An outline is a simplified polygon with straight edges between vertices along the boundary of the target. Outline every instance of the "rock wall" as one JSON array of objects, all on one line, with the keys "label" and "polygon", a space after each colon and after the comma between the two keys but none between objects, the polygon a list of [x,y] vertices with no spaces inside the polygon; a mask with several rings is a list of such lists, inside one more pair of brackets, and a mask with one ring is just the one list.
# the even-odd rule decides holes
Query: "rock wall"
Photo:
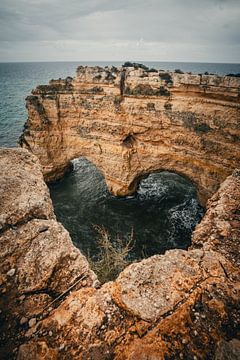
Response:
[{"label": "rock wall", "polygon": [[69,78],[62,80],[53,80],[47,85],[38,86],[27,99],[28,117],[20,142],[21,146],[27,148],[39,158],[42,165],[45,178],[48,182],[62,176],[69,168],[71,159],[84,156],[94,163],[102,171],[110,191],[116,195],[125,195],[134,192],[140,178],[151,172],[159,170],[168,170],[176,172],[189,178],[197,185],[199,197],[202,204],[216,191],[220,184],[239,164],[240,156],[239,128],[240,108],[240,79],[226,76],[179,74],[133,67],[123,68],[78,67],[75,79]]},{"label": "rock wall", "polygon": [[48,189],[43,180],[41,168],[37,158],[24,149],[0,149],[0,280],[0,359],[12,359],[16,355],[17,345],[22,342],[25,330],[36,322],[36,317],[40,318],[46,316],[45,309],[55,299],[73,285],[75,289],[85,287],[97,285],[97,277],[90,269],[87,261],[78,249],[74,247],[68,233],[61,224],[56,221]]},{"label": "rock wall", "polygon": [[32,360],[103,359],[133,360],[200,359],[209,360],[238,359],[240,355],[240,277],[239,270],[240,230],[240,172],[236,170],[221,186],[217,193],[209,200],[205,217],[194,232],[192,248],[188,251],[180,250],[170,250],[164,255],[156,255],[127,267],[114,282],[109,282],[100,287],[95,275],[89,268],[87,261],[73,245],[66,230],[55,219],[48,190],[44,182],[39,163],[36,157],[22,149],[0,149],[0,222],[1,226],[0,239],[1,252],[0,257],[0,359]]}]

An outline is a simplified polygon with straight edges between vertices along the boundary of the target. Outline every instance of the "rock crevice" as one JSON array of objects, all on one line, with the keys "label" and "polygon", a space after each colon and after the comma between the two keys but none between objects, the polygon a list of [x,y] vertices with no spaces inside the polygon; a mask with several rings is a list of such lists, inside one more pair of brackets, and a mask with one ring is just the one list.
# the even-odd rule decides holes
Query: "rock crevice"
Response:
[{"label": "rock crevice", "polygon": [[[48,190],[44,182],[39,163],[35,156],[23,149],[0,149],[0,179],[5,191],[1,201],[0,214],[2,231],[0,235],[1,253],[0,274],[1,344],[0,351],[1,359],[35,360],[80,359],[115,359],[120,360],[133,359],[220,359],[223,353],[239,354],[240,296],[239,258],[240,220],[240,192],[239,171],[236,171],[223,182],[218,191],[208,202],[206,214],[194,232],[192,245],[189,250],[170,250],[164,255],[156,255],[127,267],[115,281],[99,286],[96,276],[91,270],[85,257],[74,247],[66,230],[55,219]],[[38,213],[44,214],[47,219],[38,219]],[[27,218],[29,213],[33,213],[33,218]],[[19,221],[25,219],[24,224]]]}]

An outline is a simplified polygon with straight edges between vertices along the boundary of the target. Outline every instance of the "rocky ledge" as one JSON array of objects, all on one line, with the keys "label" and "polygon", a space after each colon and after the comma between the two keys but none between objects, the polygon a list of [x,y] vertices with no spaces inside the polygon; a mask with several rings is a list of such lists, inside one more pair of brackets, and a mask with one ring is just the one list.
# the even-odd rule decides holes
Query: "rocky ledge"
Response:
[{"label": "rocky ledge", "polygon": [[0,197],[1,201],[0,214],[1,273],[0,278],[1,340],[0,359],[36,360],[79,359],[133,359],[195,359],[238,359],[240,355],[240,308],[240,278],[239,274],[240,226],[240,172],[236,170],[226,179],[217,192],[208,202],[206,215],[193,234],[192,246],[188,251],[180,250],[170,250],[164,255],[156,255],[127,267],[114,282],[110,282],[100,286],[95,274],[91,270],[85,257],[74,247],[66,230],[56,221],[47,187],[44,183],[40,165],[36,157],[22,149],[0,149]]},{"label": "rocky ledge", "polygon": [[51,181],[61,177],[69,168],[72,159],[84,156],[91,161],[102,171],[109,189],[113,194],[121,196],[133,193],[138,185],[139,179],[154,171],[168,170],[176,172],[189,178],[196,184],[200,201],[204,206],[207,199],[214,194],[221,183],[240,163],[240,131],[239,127],[240,109],[240,78],[228,76],[180,74],[134,66],[118,68],[79,67],[75,77],[62,80],[51,80],[48,85],[39,85],[27,99],[28,117],[20,142],[21,146],[27,148],[38,157],[42,166],[45,179]]}]

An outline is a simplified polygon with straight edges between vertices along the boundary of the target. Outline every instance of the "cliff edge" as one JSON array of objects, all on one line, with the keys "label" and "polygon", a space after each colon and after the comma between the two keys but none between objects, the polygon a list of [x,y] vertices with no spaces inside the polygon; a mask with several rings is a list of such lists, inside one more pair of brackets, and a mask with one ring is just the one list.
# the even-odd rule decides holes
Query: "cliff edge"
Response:
[{"label": "cliff edge", "polygon": [[133,193],[136,189],[141,178],[154,171],[169,170],[187,177],[196,185],[200,202],[205,205],[208,198],[212,196],[227,176],[240,164],[240,130],[239,126],[240,110],[240,78],[228,76],[180,74],[133,66],[120,68],[110,67],[78,67],[75,78],[51,80],[48,85],[39,85],[27,99],[28,118],[20,142],[21,146],[28,149],[39,158],[46,182],[55,180],[63,175],[70,167],[70,160],[83,156],[90,160],[100,169],[104,176],[109,189],[114,195],[124,196]]},{"label": "cliff edge", "polygon": [[238,359],[240,354],[239,327],[240,323],[239,308],[240,293],[239,260],[237,253],[240,249],[240,174],[237,170],[223,182],[217,193],[209,200],[206,214],[194,233],[192,247],[188,251],[180,250],[170,250],[164,255],[156,255],[127,267],[114,282],[110,282],[100,286],[95,275],[90,269],[85,257],[74,247],[66,230],[55,219],[47,187],[44,182],[39,161],[25,149],[0,149],[0,159],[1,205],[0,210],[1,278],[0,276],[1,359],[35,360],[76,359],[142,359],[216,359]]}]

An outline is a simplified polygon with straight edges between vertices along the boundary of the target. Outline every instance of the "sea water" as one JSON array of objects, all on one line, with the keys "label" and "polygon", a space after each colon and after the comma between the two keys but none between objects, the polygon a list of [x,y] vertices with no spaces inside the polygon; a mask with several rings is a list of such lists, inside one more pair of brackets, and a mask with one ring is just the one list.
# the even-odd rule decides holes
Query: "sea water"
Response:
[{"label": "sea water", "polygon": [[[203,210],[197,200],[195,187],[188,180],[175,174],[167,172],[150,174],[147,178],[141,181],[138,189],[134,196],[123,198],[114,197],[108,191],[103,176],[94,165],[83,158],[74,160],[74,171],[49,188],[57,217],[70,233],[75,244],[86,254],[94,254],[98,252],[96,240],[98,236],[95,229],[96,225],[104,227],[114,239],[118,237],[126,240],[132,232],[135,243],[132,258],[138,258],[164,252],[168,249],[175,248],[186,248],[190,245],[192,231],[203,215]],[[44,63],[0,63],[0,146],[15,147],[27,117],[27,112],[25,106],[25,99],[38,84],[47,84],[50,79],[70,76],[74,76],[77,65],[95,65],[104,66],[109,65],[120,66],[121,62],[48,62]],[[169,70],[181,69],[186,72],[199,73],[209,72],[217,74],[240,73],[240,64],[171,63],[163,62],[144,62],[145,65],[158,69]]]}]

